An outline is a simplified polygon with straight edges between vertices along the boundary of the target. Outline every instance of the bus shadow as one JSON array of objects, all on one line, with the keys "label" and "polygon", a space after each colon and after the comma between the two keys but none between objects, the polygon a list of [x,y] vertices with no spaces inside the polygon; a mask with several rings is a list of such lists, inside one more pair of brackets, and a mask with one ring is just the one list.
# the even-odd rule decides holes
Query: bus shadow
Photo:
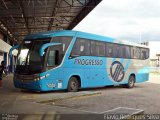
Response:
[{"label": "bus shadow", "polygon": [[35,94],[46,94],[49,93],[47,94],[52,93],[66,93],[66,90],[62,90],[54,91],[38,91],[26,90],[25,89],[21,90],[22,93],[26,93]]},{"label": "bus shadow", "polygon": [[[98,91],[112,90],[116,89],[114,90],[121,89],[135,89],[144,87],[146,86],[138,85],[134,86],[134,88],[127,88],[122,85],[118,85],[118,86],[111,85],[111,86],[98,87],[90,88],[83,88],[78,91],[78,92],[93,91],[91,92]],[[71,93],[66,90],[62,90],[50,91],[38,91],[24,90],[26,89],[20,91],[23,93],[29,94],[27,93],[32,94],[47,94],[56,93],[54,94],[63,93]]]}]

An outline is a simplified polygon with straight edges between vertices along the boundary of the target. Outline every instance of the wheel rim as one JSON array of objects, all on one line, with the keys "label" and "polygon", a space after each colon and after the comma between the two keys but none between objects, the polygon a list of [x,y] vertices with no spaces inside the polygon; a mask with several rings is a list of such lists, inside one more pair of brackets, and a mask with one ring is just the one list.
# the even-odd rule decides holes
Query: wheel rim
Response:
[{"label": "wheel rim", "polygon": [[73,82],[72,80],[70,88],[73,90],[75,90],[77,88],[77,84],[74,80]]},{"label": "wheel rim", "polygon": [[131,78],[129,82],[130,87],[134,86],[134,78]]}]

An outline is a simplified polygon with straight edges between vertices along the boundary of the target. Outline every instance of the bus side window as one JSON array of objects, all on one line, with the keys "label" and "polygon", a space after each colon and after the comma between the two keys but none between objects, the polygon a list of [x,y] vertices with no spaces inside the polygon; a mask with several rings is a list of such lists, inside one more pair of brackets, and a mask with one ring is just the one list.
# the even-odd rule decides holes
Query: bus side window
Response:
[{"label": "bus side window", "polygon": [[136,47],[132,47],[131,51],[132,55],[131,53],[133,59],[141,59],[141,48]]},{"label": "bus side window", "polygon": [[132,49],[128,46],[125,46],[126,56],[127,59],[130,59],[131,57],[131,53],[130,49]]},{"label": "bus side window", "polygon": [[76,41],[73,47],[71,54],[71,56],[76,56],[80,55],[80,41],[76,40]]},{"label": "bus side window", "polygon": [[125,45],[119,44],[114,44],[113,52],[114,51],[113,57],[118,58],[125,58],[130,59],[130,47]]},{"label": "bus side window", "polygon": [[119,50],[120,56],[118,57],[122,58],[126,58],[126,46],[124,45],[119,45],[119,49],[120,48]]},{"label": "bus side window", "polygon": [[126,58],[126,46],[124,44],[121,49],[121,56],[122,58]]},{"label": "bus side window", "polygon": [[96,46],[97,56],[99,56],[104,57],[105,55],[105,46],[104,42],[96,42]]},{"label": "bus side window", "polygon": [[62,43],[63,45],[63,46],[62,50],[65,55],[65,53],[72,39],[72,37],[66,36],[62,36],[60,37],[53,37],[51,41],[52,42]]},{"label": "bus side window", "polygon": [[85,41],[83,40],[78,40],[79,42],[79,47],[80,55],[83,56],[85,52]]},{"label": "bus side window", "polygon": [[98,55],[96,49],[96,41],[91,41],[91,55],[93,56],[97,56]]},{"label": "bus side window", "polygon": [[136,54],[136,49],[133,47],[131,47],[131,58],[134,59]]},{"label": "bus side window", "polygon": [[106,44],[106,56],[108,57],[112,57],[113,55],[113,44],[107,43]]},{"label": "bus side window", "polygon": [[81,55],[85,56],[89,56],[91,51],[90,50],[91,45],[89,40],[85,40],[84,38],[84,49]]},{"label": "bus side window", "polygon": [[79,38],[78,37],[73,47],[71,54],[71,56],[85,56],[90,55],[90,41],[85,39]]},{"label": "bus side window", "polygon": [[95,41],[91,41],[91,55],[93,56],[97,56],[104,57],[105,55],[105,43],[103,42]]},{"label": "bus side window", "polygon": [[144,48],[142,48],[141,53],[141,59],[142,59],[145,60],[143,59],[148,59],[149,55],[149,50]]},{"label": "bus side window", "polygon": [[114,47],[113,50],[114,52],[113,57],[117,58],[121,58],[122,57],[121,53],[122,55],[121,50],[121,45],[115,44],[112,46]]},{"label": "bus side window", "polygon": [[55,66],[55,51],[50,50],[48,54],[47,65],[47,67],[50,67]]},{"label": "bus side window", "polygon": [[47,49],[49,49],[48,53],[47,64],[46,62],[47,66],[48,67],[52,68],[58,65],[62,62],[63,56],[63,49],[62,51],[63,46],[61,45],[57,45],[59,46],[52,46]]},{"label": "bus side window", "polygon": [[149,49],[146,49],[146,59],[150,58],[149,57]]},{"label": "bus side window", "polygon": [[137,48],[137,53],[138,51],[137,55],[137,59],[141,59],[141,48]]}]

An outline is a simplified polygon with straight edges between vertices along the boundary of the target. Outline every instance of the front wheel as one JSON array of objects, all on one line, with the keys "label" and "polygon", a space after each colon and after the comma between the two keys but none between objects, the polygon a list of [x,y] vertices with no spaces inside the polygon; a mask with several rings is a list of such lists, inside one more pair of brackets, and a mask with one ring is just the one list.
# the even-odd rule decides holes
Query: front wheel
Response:
[{"label": "front wheel", "polygon": [[77,92],[79,88],[79,82],[77,78],[75,77],[71,77],[68,84],[68,92]]},{"label": "front wheel", "polygon": [[129,78],[128,83],[126,85],[127,88],[133,88],[134,86],[135,80],[135,76],[131,75]]}]

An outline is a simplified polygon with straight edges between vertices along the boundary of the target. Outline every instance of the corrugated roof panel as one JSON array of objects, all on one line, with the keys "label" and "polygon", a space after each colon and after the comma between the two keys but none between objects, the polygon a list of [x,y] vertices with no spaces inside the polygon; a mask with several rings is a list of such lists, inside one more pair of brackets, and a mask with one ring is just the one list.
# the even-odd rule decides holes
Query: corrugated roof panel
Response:
[{"label": "corrugated roof panel", "polygon": [[[77,25],[93,8],[101,2],[101,0],[15,0],[17,1],[9,0],[0,0],[0,28],[2,32],[10,36],[13,40],[18,40],[19,43],[26,35],[51,30],[60,30],[71,29]],[[5,30],[2,26],[2,23],[5,27]],[[8,34],[8,30],[9,32],[11,34]]]}]

